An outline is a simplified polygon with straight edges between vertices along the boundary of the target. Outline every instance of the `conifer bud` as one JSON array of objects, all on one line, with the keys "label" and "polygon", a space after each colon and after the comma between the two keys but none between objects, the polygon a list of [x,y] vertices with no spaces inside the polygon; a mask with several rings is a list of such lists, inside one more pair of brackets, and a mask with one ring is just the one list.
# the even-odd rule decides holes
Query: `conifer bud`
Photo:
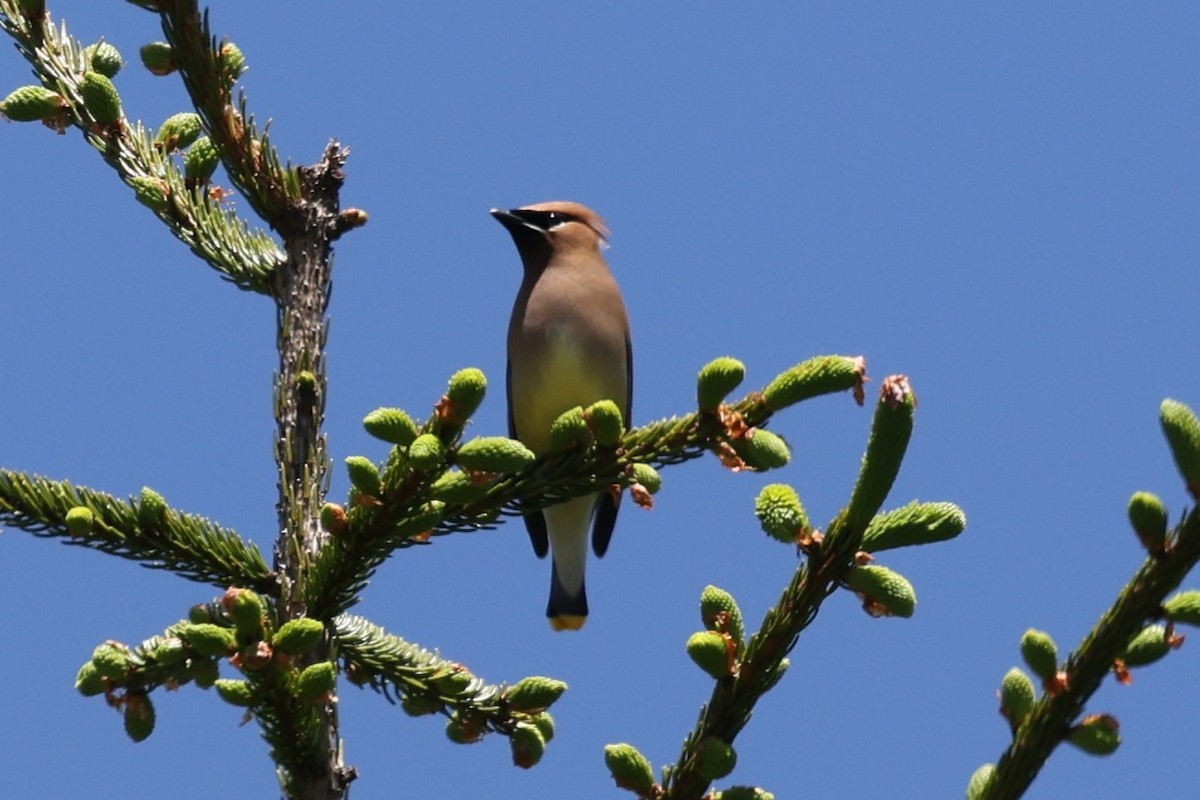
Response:
[{"label": "conifer bud", "polygon": [[537,727],[527,723],[518,723],[510,735],[510,746],[514,765],[524,769],[530,768],[536,765],[544,754],[546,743]]},{"label": "conifer bud", "polygon": [[686,643],[686,650],[690,658],[707,674],[714,679],[719,680],[729,677],[733,666],[731,657],[730,638],[721,633],[710,631],[701,631],[693,634]]},{"label": "conifer bud", "polygon": [[786,441],[781,437],[768,430],[761,428],[750,428],[743,437],[736,438],[732,442],[734,449],[750,468],[760,471],[766,471],[784,466],[790,461],[791,453]]},{"label": "conifer bud", "polygon": [[555,732],[555,724],[552,716],[547,712],[542,712],[534,715],[529,719],[530,723],[537,727],[542,736],[544,742],[548,743],[553,739]]},{"label": "conifer bud", "polygon": [[149,176],[133,176],[127,179],[129,184],[134,191],[138,202],[156,212],[163,212],[168,206],[169,186],[163,179]]},{"label": "conifer bud", "polygon": [[445,447],[440,439],[435,434],[420,434],[412,443],[409,448],[409,462],[413,469],[424,472],[429,472],[435,470],[443,463],[445,456]]},{"label": "conifer bud", "polygon": [[99,646],[93,651],[92,662],[101,677],[116,681],[124,678],[129,668],[129,652],[127,647],[121,643],[109,640]]},{"label": "conifer bud", "polygon": [[91,69],[111,79],[118,73],[123,66],[123,59],[118,49],[110,43],[101,41],[84,49],[84,56]]},{"label": "conifer bud", "polygon": [[9,120],[16,122],[30,122],[47,120],[56,118],[67,105],[63,97],[41,86],[30,85],[18,88],[8,95],[0,104],[0,113]]},{"label": "conifer bud", "polygon": [[991,763],[985,763],[978,768],[971,776],[966,792],[967,800],[982,800],[989,788],[995,773],[995,765]]},{"label": "conifer bud", "polygon": [[219,678],[219,666],[217,660],[210,658],[194,658],[189,661],[189,669],[196,686],[202,689],[211,688]]},{"label": "conifer bud", "polygon": [[744,636],[744,624],[742,614],[734,598],[729,592],[709,584],[702,592],[700,603],[702,622],[709,630],[728,634],[740,648]]},{"label": "conifer bud", "polygon": [[811,523],[797,493],[791,486],[784,484],[771,484],[763,487],[756,500],[755,513],[763,530],[772,537],[784,543],[794,544],[812,530]]},{"label": "conifer bud", "polygon": [[602,400],[591,405],[585,410],[584,415],[596,443],[602,447],[615,447],[620,441],[624,433],[624,422],[620,409],[613,400]]},{"label": "conifer bud", "polygon": [[435,499],[449,503],[467,504],[481,497],[487,490],[485,485],[478,484],[466,473],[455,470],[445,472],[430,487],[431,496]]},{"label": "conifer bud", "polygon": [[344,534],[348,528],[348,515],[343,506],[335,503],[325,503],[322,507],[319,514],[319,521],[323,530],[336,536]]},{"label": "conifer bud", "polygon": [[243,53],[234,43],[225,41],[218,51],[218,66],[223,77],[230,86],[246,71],[246,61]]},{"label": "conifer bud", "polygon": [[143,524],[158,524],[164,521],[167,515],[168,507],[164,497],[149,487],[143,487],[141,493],[138,509],[138,515]]},{"label": "conifer bud", "polygon": [[1139,491],[1133,494],[1128,503],[1128,517],[1139,540],[1150,554],[1160,554],[1164,550],[1168,520],[1167,510],[1161,498],[1150,492]]},{"label": "conifer bud", "polygon": [[316,646],[322,639],[324,635],[324,625],[318,620],[310,618],[297,618],[284,623],[275,633],[272,638],[272,646],[274,650],[288,654],[298,654],[306,652]]},{"label": "conifer bud", "polygon": [[487,385],[486,377],[482,371],[477,368],[466,368],[457,372],[450,378],[446,394],[451,406],[453,418],[460,423],[469,419],[475,412],[485,397]]},{"label": "conifer bud", "polygon": [[543,711],[550,707],[568,688],[565,682],[546,677],[532,676],[523,679],[503,693],[504,698],[513,710],[531,713],[535,713]]},{"label": "conifer bud", "polygon": [[65,523],[69,534],[73,537],[79,537],[84,536],[91,532],[95,519],[94,514],[90,508],[83,506],[77,506],[70,509],[65,516]]},{"label": "conifer bud", "polygon": [[1120,658],[1127,667],[1136,667],[1145,666],[1155,662],[1166,656],[1170,649],[1170,643],[1166,636],[1166,630],[1164,626],[1158,625],[1151,625],[1145,627],[1132,638],[1126,646]]},{"label": "conifer bud", "polygon": [[156,720],[155,709],[149,696],[143,693],[131,693],[126,695],[123,714],[125,731],[134,742],[141,742],[150,736],[154,729]]},{"label": "conifer bud", "polygon": [[715,412],[725,399],[727,395],[740,385],[745,375],[745,365],[733,357],[719,357],[702,367],[697,377],[697,402],[699,411],[706,413]]},{"label": "conifer bud", "polygon": [[705,779],[712,780],[723,778],[732,772],[736,766],[737,760],[736,752],[732,746],[715,736],[708,736],[701,742],[699,772]]},{"label": "conifer bud", "polygon": [[408,447],[418,435],[418,426],[408,413],[398,408],[385,408],[376,408],[363,419],[363,427],[371,436],[389,443]]},{"label": "conifer bud", "polygon": [[641,463],[633,463],[632,468],[634,482],[645,488],[648,493],[652,495],[657,493],[662,488],[662,478],[658,471],[649,464]]},{"label": "conifer bud", "polygon": [[1057,674],[1057,651],[1055,642],[1049,634],[1035,629],[1028,629],[1022,637],[1020,644],[1020,650],[1024,659],[1033,672],[1044,682],[1053,681]]},{"label": "conifer bud", "polygon": [[337,668],[332,662],[325,661],[313,664],[305,668],[298,677],[296,697],[303,703],[315,702],[325,698],[336,688]]},{"label": "conifer bud", "polygon": [[1007,718],[1013,731],[1017,730],[1026,717],[1036,701],[1036,690],[1032,680],[1023,670],[1015,667],[1008,671],[1002,681],[1000,693],[1001,705],[1001,714]]},{"label": "conifer bud", "polygon": [[550,452],[561,452],[577,447],[585,447],[590,443],[592,434],[587,424],[582,407],[577,406],[560,415],[551,425],[550,436]]},{"label": "conifer bud", "polygon": [[764,401],[771,411],[775,412],[806,399],[835,391],[856,388],[861,384],[865,376],[865,362],[860,358],[837,356],[822,356],[803,362],[782,373],[770,382],[763,392]]},{"label": "conifer bud", "polygon": [[482,720],[476,715],[456,711],[447,723],[445,730],[447,737],[456,744],[472,744],[481,740],[484,734],[484,728]]},{"label": "conifer bud", "polygon": [[1093,755],[1104,756],[1112,754],[1120,746],[1119,724],[1115,717],[1107,714],[1094,714],[1084,718],[1080,724],[1072,727],[1067,737],[1069,742],[1085,752]]},{"label": "conifer bud", "polygon": [[184,173],[189,186],[207,185],[220,162],[219,152],[208,136],[200,136],[187,150],[184,156]]},{"label": "conifer bud", "polygon": [[149,43],[141,47],[139,52],[142,63],[151,73],[157,76],[169,75],[177,69],[173,49],[168,43],[159,41]]},{"label": "conifer bud", "polygon": [[182,112],[173,115],[165,120],[156,133],[154,141],[156,148],[165,153],[169,153],[187,148],[195,142],[203,132],[203,128],[200,116],[193,112]]},{"label": "conifer bud", "polygon": [[895,548],[926,544],[952,539],[964,530],[966,525],[966,515],[957,505],[947,502],[912,502],[900,508],[877,515],[871,520],[863,536],[861,548],[865,552],[876,553]]},{"label": "conifer bud", "polygon": [[634,746],[624,743],[606,745],[604,749],[605,762],[617,786],[631,791],[639,795],[648,795],[655,785],[655,777],[650,763]]},{"label": "conifer bud", "polygon": [[901,575],[885,567],[876,565],[864,565],[852,568],[846,574],[845,581],[848,587],[862,598],[864,609],[872,616],[895,616],[905,618],[911,617],[915,609],[916,601],[915,591],[910,583]]},{"label": "conifer bud", "polygon": [[467,469],[484,472],[507,473],[517,472],[533,463],[536,459],[535,454],[519,441],[498,436],[476,438],[460,446],[457,451],[456,460],[459,465]]},{"label": "conifer bud", "polygon": [[77,674],[75,687],[85,698],[103,693],[106,689],[104,678],[100,673],[94,662],[89,660],[83,664]]},{"label": "conifer bud", "polygon": [[1163,401],[1160,408],[1160,421],[1178,470],[1193,498],[1200,500],[1200,421],[1190,407],[1170,399]]},{"label": "conifer bud", "polygon": [[237,647],[236,637],[233,630],[209,623],[183,625],[179,631],[180,638],[202,655],[212,657],[224,657],[230,655]]},{"label": "conifer bud", "polygon": [[355,490],[371,497],[379,497],[381,489],[381,480],[379,471],[375,464],[368,458],[363,456],[349,456],[345,460],[350,481]]},{"label": "conifer bud", "polygon": [[88,71],[82,78],[79,89],[86,110],[99,125],[112,125],[122,119],[122,108],[119,94],[115,86],[109,78],[95,71]]},{"label": "conifer bud", "polygon": [[221,698],[232,705],[240,707],[249,707],[254,701],[253,689],[248,681],[237,679],[217,679],[213,684]]},{"label": "conifer bud", "polygon": [[1187,590],[1177,594],[1163,603],[1163,608],[1166,618],[1174,623],[1180,623],[1200,627],[1200,590]]}]

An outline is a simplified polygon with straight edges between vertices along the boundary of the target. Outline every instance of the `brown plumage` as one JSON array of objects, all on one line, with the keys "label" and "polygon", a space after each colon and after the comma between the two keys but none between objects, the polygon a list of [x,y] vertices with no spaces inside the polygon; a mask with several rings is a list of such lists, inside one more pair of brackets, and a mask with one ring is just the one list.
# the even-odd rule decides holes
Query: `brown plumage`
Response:
[{"label": "brown plumage", "polygon": [[[550,424],[565,411],[609,398],[618,404],[628,425],[632,393],[632,357],[628,318],[620,292],[600,249],[609,233],[601,218],[589,208],[574,202],[547,202],[507,211],[495,209],[491,212],[511,234],[522,259],[524,274],[508,329],[507,391],[510,433],[540,455],[548,451]],[[523,518],[537,556],[553,553],[552,575],[547,614],[555,630],[579,629],[588,614],[584,579],[589,524],[594,552],[601,557],[609,545],[620,500],[606,491],[526,513]]]}]

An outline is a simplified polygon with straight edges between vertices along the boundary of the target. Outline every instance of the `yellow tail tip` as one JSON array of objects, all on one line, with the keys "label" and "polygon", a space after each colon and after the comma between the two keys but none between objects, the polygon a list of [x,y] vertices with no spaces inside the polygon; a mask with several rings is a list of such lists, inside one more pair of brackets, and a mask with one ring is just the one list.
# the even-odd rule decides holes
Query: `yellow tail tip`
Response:
[{"label": "yellow tail tip", "polygon": [[550,625],[554,631],[574,630],[580,630],[586,622],[587,617],[579,615],[561,615],[548,618]]}]

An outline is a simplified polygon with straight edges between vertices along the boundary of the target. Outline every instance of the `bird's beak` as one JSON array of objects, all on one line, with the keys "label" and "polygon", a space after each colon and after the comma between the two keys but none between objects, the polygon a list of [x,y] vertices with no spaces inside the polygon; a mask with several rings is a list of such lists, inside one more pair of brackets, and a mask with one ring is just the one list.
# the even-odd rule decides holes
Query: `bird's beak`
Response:
[{"label": "bird's beak", "polygon": [[492,208],[489,213],[507,229],[511,232],[515,232],[515,229],[526,226],[526,222],[511,211],[498,208]]}]

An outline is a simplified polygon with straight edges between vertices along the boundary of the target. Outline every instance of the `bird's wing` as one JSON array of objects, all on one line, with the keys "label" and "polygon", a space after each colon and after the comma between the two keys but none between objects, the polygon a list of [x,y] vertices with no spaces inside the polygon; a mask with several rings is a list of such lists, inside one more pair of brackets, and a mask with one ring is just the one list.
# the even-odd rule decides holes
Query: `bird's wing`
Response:
[{"label": "bird's wing", "polygon": [[[543,558],[549,553],[549,539],[544,517],[540,509],[535,509],[530,511],[523,512],[522,518],[530,538],[535,553],[539,558]],[[513,415],[512,386],[512,369],[510,361],[506,367],[506,398],[508,409],[508,429],[510,438],[519,439]]]},{"label": "bird's wing", "polygon": [[[608,548],[615,525],[622,495],[606,491],[599,496],[595,512],[592,534],[592,548],[597,557],[603,557]],[[624,418],[625,429],[630,428],[632,413],[633,375],[632,350],[630,337],[627,332],[625,339],[627,390]]]}]

